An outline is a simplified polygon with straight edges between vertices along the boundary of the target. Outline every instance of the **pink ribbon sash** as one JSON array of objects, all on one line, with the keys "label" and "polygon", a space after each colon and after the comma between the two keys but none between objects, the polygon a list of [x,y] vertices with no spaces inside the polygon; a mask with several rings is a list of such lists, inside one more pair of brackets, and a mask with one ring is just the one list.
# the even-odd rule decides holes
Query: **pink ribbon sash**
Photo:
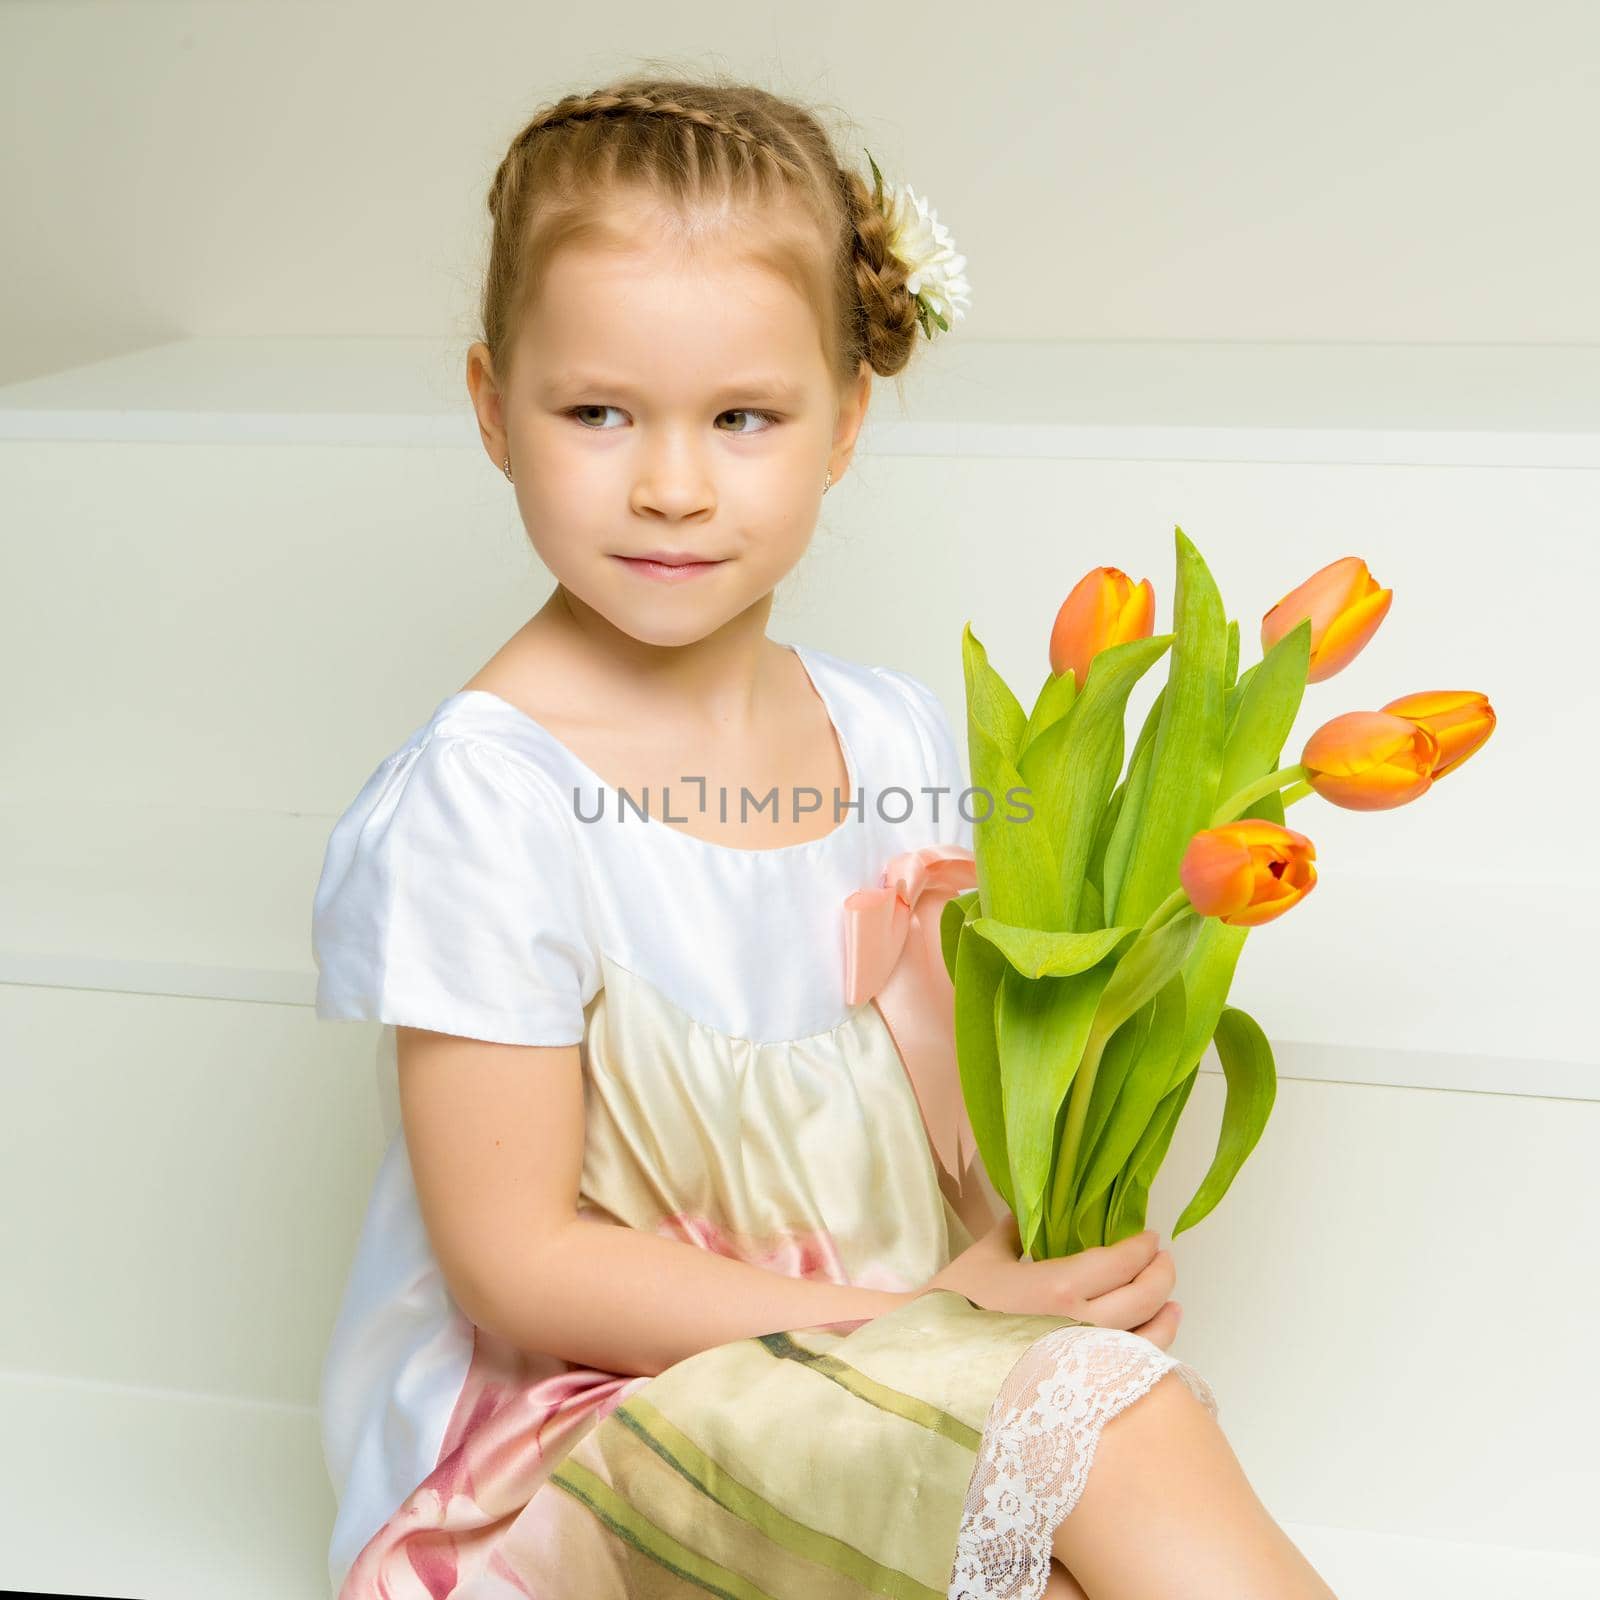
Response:
[{"label": "pink ribbon sash", "polygon": [[933,845],[902,853],[888,860],[880,886],[855,891],[845,899],[845,985],[848,1004],[874,999],[903,1060],[935,1155],[949,1176],[960,1183],[976,1147],[960,1086],[954,1038],[954,989],[941,953],[940,919],[947,900],[977,885],[975,857],[971,849],[956,845]]}]

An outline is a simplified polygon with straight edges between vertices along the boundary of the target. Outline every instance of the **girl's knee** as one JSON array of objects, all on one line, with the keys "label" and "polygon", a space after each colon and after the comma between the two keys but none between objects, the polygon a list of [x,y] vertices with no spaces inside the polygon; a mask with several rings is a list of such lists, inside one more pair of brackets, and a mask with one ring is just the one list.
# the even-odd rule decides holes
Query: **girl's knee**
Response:
[{"label": "girl's knee", "polygon": [[1088,1600],[1086,1593],[1077,1582],[1069,1570],[1057,1560],[1052,1559],[1046,1586],[1041,1600]]},{"label": "girl's knee", "polygon": [[1118,1422],[1132,1422],[1119,1431],[1192,1432],[1200,1426],[1215,1429],[1215,1423],[1209,1412],[1176,1371],[1168,1369],[1141,1395],[1127,1403],[1106,1425],[1114,1428]]}]

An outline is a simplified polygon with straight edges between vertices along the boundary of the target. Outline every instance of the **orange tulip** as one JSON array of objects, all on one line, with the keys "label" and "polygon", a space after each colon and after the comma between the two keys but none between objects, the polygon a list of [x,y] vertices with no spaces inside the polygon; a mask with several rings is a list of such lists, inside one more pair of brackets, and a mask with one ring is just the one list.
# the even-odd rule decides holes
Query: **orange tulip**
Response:
[{"label": "orange tulip", "polygon": [[1388,702],[1380,710],[1417,722],[1433,733],[1439,744],[1439,754],[1431,778],[1436,781],[1459,766],[1487,741],[1497,722],[1496,714],[1485,696],[1481,692],[1460,690],[1417,691]]},{"label": "orange tulip", "polygon": [[1095,654],[1114,645],[1152,636],[1155,605],[1153,589],[1148,578],[1135,585],[1126,573],[1116,567],[1102,566],[1091,570],[1075,585],[1059,609],[1052,628],[1049,650],[1051,670],[1057,677],[1070,668],[1074,673],[1076,689],[1082,690]]},{"label": "orange tulip", "polygon": [[1179,868],[1180,884],[1198,913],[1216,917],[1225,925],[1251,927],[1273,920],[1306,896],[1316,884],[1315,849],[1309,837],[1268,819],[1242,818],[1192,835]]},{"label": "orange tulip", "polygon": [[1380,588],[1361,558],[1351,556],[1332,561],[1286,595],[1262,617],[1261,644],[1263,654],[1308,616],[1311,621],[1310,659],[1307,682],[1317,682],[1330,677],[1347,665],[1369,641],[1389,609],[1393,591]]},{"label": "orange tulip", "polygon": [[1429,789],[1440,750],[1439,740],[1426,724],[1384,711],[1353,711],[1334,718],[1316,730],[1308,739],[1300,759],[1307,770],[1306,782],[1321,796],[1342,807],[1357,810],[1389,809],[1412,801]]}]

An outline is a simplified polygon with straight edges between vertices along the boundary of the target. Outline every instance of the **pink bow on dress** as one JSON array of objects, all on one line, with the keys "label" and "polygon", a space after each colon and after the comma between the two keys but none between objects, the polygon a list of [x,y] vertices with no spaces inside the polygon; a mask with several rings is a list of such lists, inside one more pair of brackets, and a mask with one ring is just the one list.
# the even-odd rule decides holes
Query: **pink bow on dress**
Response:
[{"label": "pink bow on dress", "polygon": [[903,1059],[934,1152],[947,1173],[959,1183],[976,1148],[959,1081],[954,1038],[954,989],[943,959],[940,938],[940,918],[947,900],[977,885],[975,853],[964,846],[934,844],[891,857],[884,870],[881,886],[855,891],[845,899],[845,985],[848,1004],[874,999]]}]

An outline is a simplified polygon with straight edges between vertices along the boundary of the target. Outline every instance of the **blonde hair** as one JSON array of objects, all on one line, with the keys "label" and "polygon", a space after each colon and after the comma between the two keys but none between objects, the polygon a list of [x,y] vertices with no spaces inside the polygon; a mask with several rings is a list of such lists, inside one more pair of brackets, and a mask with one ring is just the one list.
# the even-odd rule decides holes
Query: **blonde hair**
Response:
[{"label": "blonde hair", "polygon": [[481,334],[500,384],[508,380],[518,323],[537,296],[550,262],[563,244],[626,242],[617,215],[618,202],[637,197],[657,203],[665,224],[677,227],[686,245],[725,224],[741,232],[740,253],[782,274],[816,311],[825,353],[841,387],[854,379],[864,358],[879,376],[897,376],[908,363],[919,328],[916,298],[907,290],[907,270],[889,250],[887,224],[863,175],[840,162],[829,135],[811,109],[763,89],[736,81],[636,73],[586,93],[571,93],[538,110],[510,143],[486,196],[493,228],[480,305]]}]

